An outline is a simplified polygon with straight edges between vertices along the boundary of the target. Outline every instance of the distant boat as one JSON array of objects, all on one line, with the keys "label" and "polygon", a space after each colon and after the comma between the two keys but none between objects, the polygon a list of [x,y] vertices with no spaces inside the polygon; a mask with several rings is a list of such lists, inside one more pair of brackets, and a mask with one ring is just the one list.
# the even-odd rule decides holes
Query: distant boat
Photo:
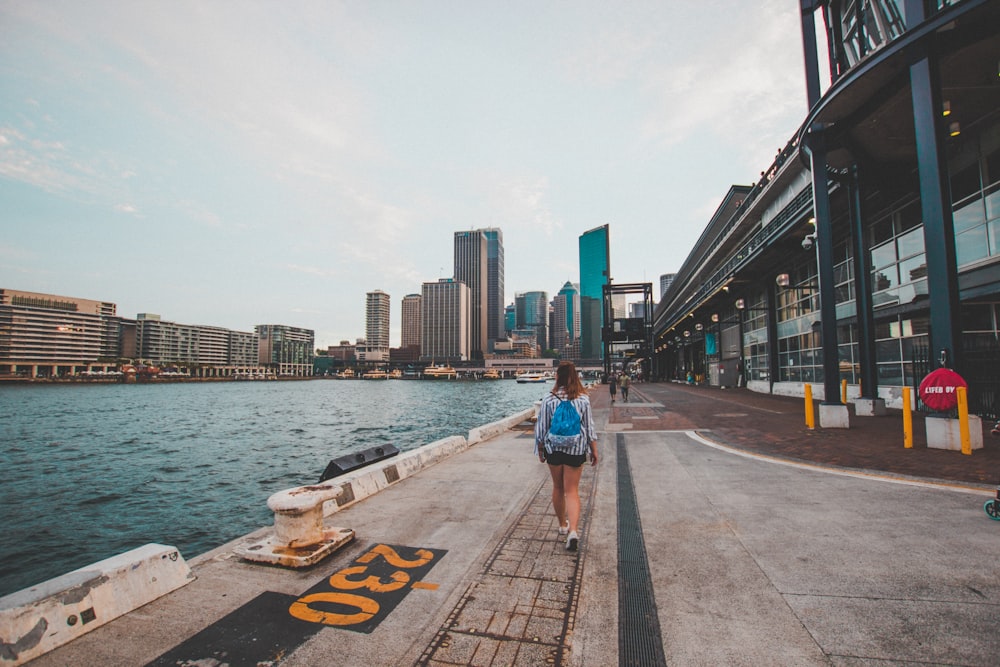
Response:
[{"label": "distant boat", "polygon": [[355,378],[355,374],[352,369],[348,368],[336,373],[334,377],[341,379],[351,379]]},{"label": "distant boat", "polygon": [[500,373],[495,369],[488,369],[483,373],[482,378],[485,379],[501,379]]},{"label": "distant boat", "polygon": [[394,369],[388,372],[388,379],[403,379],[403,371],[399,369]]},{"label": "distant boat", "polygon": [[389,378],[388,373],[384,370],[379,369],[375,369],[366,372],[362,375],[362,379],[369,380],[384,380]]},{"label": "distant boat", "polygon": [[551,379],[548,374],[541,372],[529,372],[518,375],[516,378],[516,383],[543,383],[548,381]]},{"label": "distant boat", "polygon": [[453,379],[457,378],[457,372],[455,368],[443,365],[437,366],[432,365],[423,370],[423,377],[430,379]]}]

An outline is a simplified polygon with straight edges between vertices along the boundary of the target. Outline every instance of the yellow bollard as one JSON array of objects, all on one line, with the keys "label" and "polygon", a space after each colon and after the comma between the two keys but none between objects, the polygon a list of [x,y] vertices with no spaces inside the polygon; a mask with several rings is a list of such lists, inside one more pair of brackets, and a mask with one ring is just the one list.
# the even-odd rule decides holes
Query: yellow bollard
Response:
[{"label": "yellow bollard", "polygon": [[846,379],[842,379],[841,384],[841,396],[842,404],[847,404],[847,389],[848,383]]},{"label": "yellow bollard", "polygon": [[808,429],[815,429],[815,420],[811,386],[807,382],[804,386],[805,406],[805,422]]},{"label": "yellow bollard", "polygon": [[904,448],[913,448],[913,428],[912,411],[910,397],[910,387],[904,387],[902,396],[903,406]]},{"label": "yellow bollard", "polygon": [[956,390],[958,402],[958,408],[961,448],[962,453],[968,455],[972,454],[971,446],[969,420],[967,400],[967,387],[957,387]]}]

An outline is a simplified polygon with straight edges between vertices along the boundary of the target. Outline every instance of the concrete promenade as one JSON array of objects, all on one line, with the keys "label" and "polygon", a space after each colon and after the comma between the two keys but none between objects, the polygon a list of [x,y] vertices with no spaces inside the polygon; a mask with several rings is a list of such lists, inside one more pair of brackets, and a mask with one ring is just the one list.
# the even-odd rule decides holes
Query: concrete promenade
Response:
[{"label": "concrete promenade", "polygon": [[355,542],[311,569],[294,571],[242,562],[232,554],[239,540],[190,561],[195,581],[30,663],[39,667],[74,665],[296,666],[357,665],[1000,665],[1000,522],[989,520],[982,508],[1000,478],[1000,439],[985,435],[986,447],[970,456],[924,448],[920,420],[916,448],[904,450],[900,416],[853,418],[851,430],[806,430],[800,400],[756,395],[750,392],[664,383],[634,385],[630,402],[611,405],[604,385],[591,392],[601,436],[599,466],[585,468],[581,490],[584,506],[581,550],[566,552],[551,513],[549,472],[533,456],[528,423],[472,447],[327,518],[327,525],[353,528]]}]

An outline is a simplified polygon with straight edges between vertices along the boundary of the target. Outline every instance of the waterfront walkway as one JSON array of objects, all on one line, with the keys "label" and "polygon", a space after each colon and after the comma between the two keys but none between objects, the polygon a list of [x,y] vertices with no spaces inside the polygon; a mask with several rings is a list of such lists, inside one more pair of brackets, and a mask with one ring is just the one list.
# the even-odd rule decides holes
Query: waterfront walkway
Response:
[{"label": "waterfront walkway", "polygon": [[1000,656],[1000,526],[981,510],[1000,476],[1000,439],[985,435],[986,447],[971,454],[925,449],[920,419],[914,449],[904,449],[900,415],[852,419],[851,430],[806,430],[800,400],[755,395],[750,392],[665,383],[634,385],[630,402],[610,404],[605,387],[596,387],[592,396],[601,433],[601,463],[583,475],[584,517],[580,552],[565,552],[551,510],[548,471],[533,456],[528,423],[470,449],[331,516],[327,524],[355,529],[357,541],[312,569],[293,571],[242,563],[233,554],[236,542],[191,560],[196,581],[31,663],[35,665],[370,665],[996,665]]}]

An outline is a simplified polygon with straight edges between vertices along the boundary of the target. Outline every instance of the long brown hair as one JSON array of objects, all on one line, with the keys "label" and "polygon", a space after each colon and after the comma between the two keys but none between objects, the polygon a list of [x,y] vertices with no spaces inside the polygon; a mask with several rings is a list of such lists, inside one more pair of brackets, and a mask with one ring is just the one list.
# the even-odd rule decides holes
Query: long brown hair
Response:
[{"label": "long brown hair", "polygon": [[554,394],[562,387],[568,399],[574,399],[587,393],[574,364],[570,361],[562,361],[557,368],[555,383],[552,392]]}]

